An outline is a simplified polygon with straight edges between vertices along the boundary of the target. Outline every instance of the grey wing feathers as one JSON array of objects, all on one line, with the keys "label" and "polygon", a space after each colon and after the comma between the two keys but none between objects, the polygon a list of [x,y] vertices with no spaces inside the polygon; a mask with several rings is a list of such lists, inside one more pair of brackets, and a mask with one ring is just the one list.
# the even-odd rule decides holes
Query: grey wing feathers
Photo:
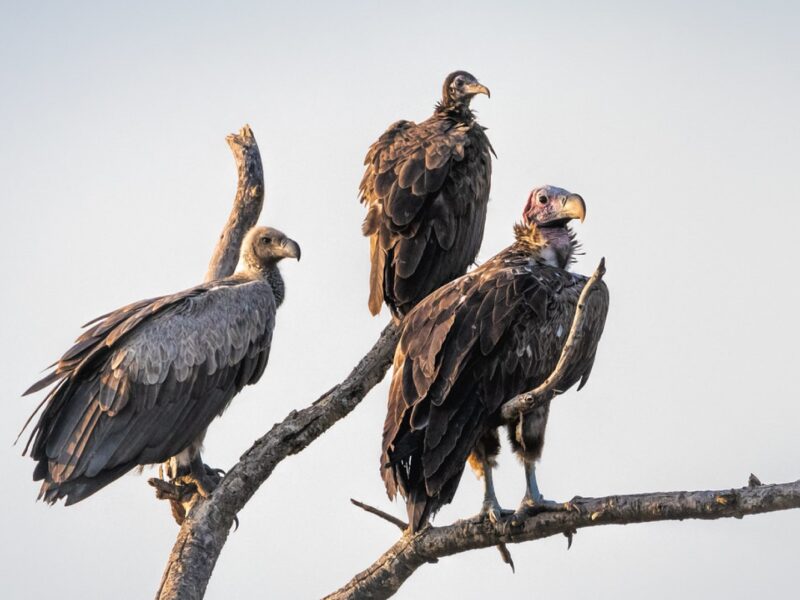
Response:
[{"label": "grey wing feathers", "polygon": [[[132,304],[102,318],[80,338],[56,366],[54,378],[61,380],[46,398],[47,404],[29,440],[32,457],[39,461],[34,479],[44,479],[42,495],[48,502],[66,496],[68,504],[82,499],[137,465],[164,461],[189,445],[227,405],[231,398],[245,385],[257,381],[266,366],[275,318],[275,304],[269,284],[263,281],[235,282],[225,280],[173,295]],[[54,381],[52,373],[42,381]],[[29,392],[42,387],[36,383]]]}]

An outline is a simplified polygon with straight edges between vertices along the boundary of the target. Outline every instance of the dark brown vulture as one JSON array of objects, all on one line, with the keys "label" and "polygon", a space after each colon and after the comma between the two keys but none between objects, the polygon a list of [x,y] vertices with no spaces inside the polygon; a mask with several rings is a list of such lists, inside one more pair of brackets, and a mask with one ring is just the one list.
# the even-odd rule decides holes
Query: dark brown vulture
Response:
[{"label": "dark brown vulture", "polygon": [[[532,190],[524,214],[524,223],[515,226],[515,242],[480,267],[446,285],[419,303],[404,319],[403,330],[396,354],[383,437],[381,470],[390,499],[399,491],[406,499],[411,531],[418,531],[440,507],[452,501],[467,461],[486,482],[483,512],[496,521],[502,513],[494,493],[491,474],[499,448],[498,429],[502,404],[540,384],[554,369],[571,324],[579,295],[588,278],[567,271],[577,244],[567,222],[585,215],[584,199],[559,188],[548,186]],[[583,386],[591,371],[608,307],[608,290],[601,281],[588,296],[583,327],[588,328],[559,387],[562,392],[580,381]],[[532,506],[547,506],[537,488],[534,465],[541,454],[549,409],[549,399],[545,408],[525,416],[521,423],[508,429],[511,444],[525,465],[527,489],[520,513]]]},{"label": "dark brown vulture", "polygon": [[431,117],[419,124],[404,120],[397,121],[371,146],[365,159],[366,170],[360,185],[360,199],[369,208],[362,230],[370,239],[371,259],[369,310],[377,316],[384,301],[396,318],[401,318],[418,302],[442,285],[463,274],[476,257],[482,241],[490,188],[492,148],[482,126],[478,124],[469,102],[478,93],[489,95],[489,90],[468,73],[456,70],[445,78],[441,102],[437,104]]},{"label": "dark brown vulture", "polygon": [[55,365],[54,370],[24,393],[29,394],[56,383],[40,406],[45,405],[25,449],[36,462],[34,480],[43,480],[39,497],[50,504],[65,497],[67,506],[82,500],[138,466],[170,461],[172,474],[184,483],[193,482],[201,493],[207,494],[216,482],[213,472],[201,462],[199,450],[207,427],[245,385],[256,383],[267,365],[277,308],[283,303],[285,287],[277,264],[283,257],[301,258],[298,244],[273,228],[257,227],[249,231],[243,243],[238,271],[230,277],[196,286],[178,293],[133,303],[88,323],[88,328]]}]

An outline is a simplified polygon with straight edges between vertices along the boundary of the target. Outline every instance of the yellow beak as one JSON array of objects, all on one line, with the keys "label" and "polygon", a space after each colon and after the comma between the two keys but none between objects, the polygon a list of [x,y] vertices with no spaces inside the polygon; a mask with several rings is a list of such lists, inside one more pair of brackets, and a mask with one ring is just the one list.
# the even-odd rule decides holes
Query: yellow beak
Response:
[{"label": "yellow beak", "polygon": [[562,200],[562,208],[561,213],[564,217],[572,219],[579,219],[582,223],[585,219],[586,209],[585,202],[581,196],[577,194],[571,194]]}]

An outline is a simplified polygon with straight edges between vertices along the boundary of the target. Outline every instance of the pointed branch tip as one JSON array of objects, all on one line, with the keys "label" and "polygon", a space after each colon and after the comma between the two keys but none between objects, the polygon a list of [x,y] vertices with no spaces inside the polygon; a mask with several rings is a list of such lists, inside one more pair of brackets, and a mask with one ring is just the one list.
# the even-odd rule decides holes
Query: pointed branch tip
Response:
[{"label": "pointed branch tip", "polygon": [[379,509],[351,498],[350,502],[354,505],[369,513],[374,515],[394,525],[404,532],[409,527],[406,523],[399,519]]}]

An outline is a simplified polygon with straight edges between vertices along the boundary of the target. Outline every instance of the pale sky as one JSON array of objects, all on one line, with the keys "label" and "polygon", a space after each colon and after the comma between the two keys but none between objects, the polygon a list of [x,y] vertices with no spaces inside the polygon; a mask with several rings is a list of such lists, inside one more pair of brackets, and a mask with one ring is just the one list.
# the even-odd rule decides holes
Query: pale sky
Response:
[{"label": "pale sky", "polygon": [[[554,401],[538,480],[546,497],[555,499],[620,493],[742,486],[752,470],[766,483],[800,478],[796,339],[800,332],[797,239],[800,114],[800,12],[793,2],[617,3],[405,2],[399,3],[131,3],[116,6],[82,3],[4,3],[0,23],[0,250],[2,265],[0,380],[7,396],[2,420],[0,586],[5,598],[147,598],[156,591],[177,528],[142,476],[128,475],[90,499],[70,508],[37,504],[32,461],[10,444],[41,397],[18,397],[78,334],[81,322],[131,301],[199,283],[235,190],[235,170],[224,136],[249,122],[261,146],[268,192],[262,222],[283,230],[302,245],[303,262],[284,265],[288,298],[279,313],[271,358],[263,380],[240,395],[206,437],[206,462],[224,469],[289,410],[305,407],[343,377],[373,342],[389,315],[371,318],[367,310],[368,242],[359,235],[363,209],[356,200],[364,153],[388,125],[399,118],[427,118],[448,72],[466,68],[493,91],[474,104],[497,152],[482,260],[506,246],[530,188],[546,182],[583,195],[588,219],[576,229],[587,253],[574,268],[588,274],[605,255],[612,306],[591,380],[581,393],[571,392]],[[581,529],[569,553],[563,536],[511,547],[518,571],[513,575],[494,549],[470,552],[419,569],[397,598],[746,598],[796,590],[800,512],[737,519]],[[403,504],[388,502],[377,469],[388,385],[384,380],[355,411],[300,455],[285,460],[240,515],[241,528],[230,536],[208,590],[208,598],[313,598],[334,591],[397,539],[397,530],[348,504],[351,496],[404,516]],[[525,490],[522,468],[505,447],[496,476],[500,503],[515,508]],[[481,507],[481,485],[468,470],[453,504],[440,511],[436,525],[471,515]]]}]

